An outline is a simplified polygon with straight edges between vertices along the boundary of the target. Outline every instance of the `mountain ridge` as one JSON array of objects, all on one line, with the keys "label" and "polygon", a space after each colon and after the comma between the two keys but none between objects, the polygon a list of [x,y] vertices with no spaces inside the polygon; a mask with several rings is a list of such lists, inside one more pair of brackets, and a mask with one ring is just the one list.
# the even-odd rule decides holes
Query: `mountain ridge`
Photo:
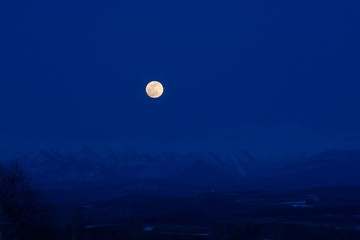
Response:
[{"label": "mountain ridge", "polygon": [[20,155],[12,160],[17,161],[31,174],[35,184],[47,188],[54,186],[60,186],[64,182],[64,188],[81,183],[93,185],[107,185],[115,183],[120,183],[155,180],[172,181],[195,185],[242,185],[246,184],[250,186],[267,188],[277,184],[282,185],[293,183],[302,187],[311,187],[312,181],[315,187],[330,184],[347,184],[358,183],[355,177],[360,166],[360,149],[344,150],[335,149],[313,154],[303,153],[288,155],[281,158],[264,161],[260,161],[246,151],[240,150],[236,153],[223,154],[214,151],[178,153],[174,152],[154,153],[143,151],[137,151],[133,149],[123,150],[115,150],[108,148],[98,148],[84,147],[76,151],[56,151],[52,149],[43,149]]}]

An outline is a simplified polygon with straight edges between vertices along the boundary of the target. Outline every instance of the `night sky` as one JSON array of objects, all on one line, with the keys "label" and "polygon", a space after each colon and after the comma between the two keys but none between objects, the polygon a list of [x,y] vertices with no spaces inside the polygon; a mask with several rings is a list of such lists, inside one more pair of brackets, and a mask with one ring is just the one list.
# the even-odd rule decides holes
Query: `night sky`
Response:
[{"label": "night sky", "polygon": [[[176,1],[162,0],[108,1],[38,0],[28,1],[0,0],[0,134],[7,136],[101,139],[124,137],[167,139],[180,137],[193,138],[207,135],[228,127],[241,127],[250,125],[271,126],[286,124],[295,124],[326,132],[360,131],[360,2],[355,0],[299,1],[284,0],[204,1]],[[165,90],[163,96],[157,99],[150,99],[145,92],[146,83],[156,80],[162,83]]]}]

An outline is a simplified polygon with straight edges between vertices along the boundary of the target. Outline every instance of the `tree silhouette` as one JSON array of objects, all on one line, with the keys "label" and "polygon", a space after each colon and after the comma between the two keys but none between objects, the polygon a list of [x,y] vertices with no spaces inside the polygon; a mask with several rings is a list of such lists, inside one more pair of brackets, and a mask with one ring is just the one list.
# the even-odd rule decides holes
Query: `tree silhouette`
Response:
[{"label": "tree silhouette", "polygon": [[40,203],[38,193],[31,186],[30,178],[26,175],[18,162],[13,162],[6,167],[4,166],[0,166],[0,240],[5,240],[9,239],[14,240],[29,240],[56,239],[51,235],[54,233],[45,205]]}]

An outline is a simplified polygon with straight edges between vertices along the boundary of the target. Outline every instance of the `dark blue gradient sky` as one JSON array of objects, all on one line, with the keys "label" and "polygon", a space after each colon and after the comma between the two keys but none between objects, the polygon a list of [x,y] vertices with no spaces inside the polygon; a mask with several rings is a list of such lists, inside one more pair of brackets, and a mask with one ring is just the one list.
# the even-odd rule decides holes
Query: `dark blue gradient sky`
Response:
[{"label": "dark blue gradient sky", "polygon": [[[21,136],[83,138],[136,137],[142,138],[195,137],[230,126],[296,124],[327,132],[332,131],[360,131],[360,1],[329,0],[325,1],[258,0],[232,1],[171,1],[167,0],[139,1],[93,1],[61,0],[47,1],[1,0],[0,5],[0,134]],[[147,82],[154,80],[162,82],[165,88],[165,94],[159,99],[149,99],[144,92]]]}]

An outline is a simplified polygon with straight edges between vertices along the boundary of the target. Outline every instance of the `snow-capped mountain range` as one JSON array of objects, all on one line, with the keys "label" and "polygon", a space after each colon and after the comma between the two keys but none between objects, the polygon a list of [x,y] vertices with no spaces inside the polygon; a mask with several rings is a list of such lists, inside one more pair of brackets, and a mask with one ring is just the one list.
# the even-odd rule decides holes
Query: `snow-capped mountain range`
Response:
[{"label": "snow-capped mountain range", "polygon": [[[79,186],[105,186],[120,184],[125,188],[134,188],[128,184],[149,184],[152,180],[157,182],[150,187],[160,189],[159,184],[170,183],[211,187],[229,185],[250,189],[255,188],[269,189],[276,188],[312,187],[328,185],[355,185],[360,184],[360,180],[357,176],[360,169],[360,139],[358,135],[336,136],[325,136],[311,132],[306,129],[292,126],[288,126],[277,129],[253,128],[227,130],[205,139],[180,140],[169,142],[133,140],[126,143],[118,141],[96,144],[51,143],[38,140],[36,144],[17,146],[23,150],[8,152],[11,141],[2,141],[1,150],[3,161],[14,160],[19,161],[22,165],[31,175],[35,183],[42,188],[51,189],[70,189]],[[258,138],[252,136],[257,134]]]},{"label": "snow-capped mountain range", "polygon": [[146,182],[152,180],[170,181],[193,185],[209,185],[213,186],[224,185],[247,185],[246,188],[257,187],[255,188],[307,187],[329,185],[347,185],[360,184],[360,180],[357,176],[360,169],[360,150],[331,150],[314,154],[305,153],[289,155],[279,159],[268,159],[268,161],[259,161],[249,153],[243,150],[227,155],[214,152],[192,152],[182,153],[170,152],[158,153],[140,152],[130,149],[117,152],[111,149],[93,149],[86,146],[77,151],[65,152],[44,149],[21,155],[16,158],[26,170],[30,172],[35,183],[43,188],[69,188],[69,186],[86,185],[104,186],[118,183],[135,182]]},{"label": "snow-capped mountain range", "polygon": [[248,153],[244,151],[240,151],[236,154],[230,154],[225,156],[214,152],[194,152],[182,153],[168,152],[160,153],[138,152],[132,149],[123,150],[118,152],[111,149],[93,149],[88,147],[84,147],[76,151],[66,152],[61,152],[43,149],[24,154],[14,159],[20,162],[24,168],[30,170],[34,179],[38,183],[45,184],[50,182],[55,183],[59,183],[65,181],[73,181],[98,183],[103,182],[123,181],[137,179],[181,179],[185,181],[200,181],[204,182],[211,181],[222,181],[226,179],[234,179],[246,176],[254,176],[261,172],[263,165]]}]

